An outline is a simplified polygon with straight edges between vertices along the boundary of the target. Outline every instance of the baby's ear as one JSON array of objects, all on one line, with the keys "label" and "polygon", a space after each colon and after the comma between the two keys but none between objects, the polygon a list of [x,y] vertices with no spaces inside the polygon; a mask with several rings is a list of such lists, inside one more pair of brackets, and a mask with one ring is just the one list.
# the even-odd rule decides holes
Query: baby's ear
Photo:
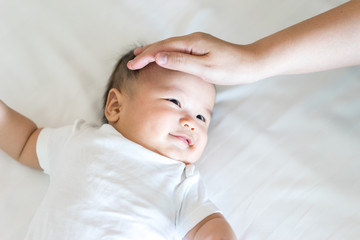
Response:
[{"label": "baby's ear", "polygon": [[120,117],[120,112],[122,104],[123,98],[123,96],[118,89],[114,88],[112,88],[109,92],[105,108],[105,116],[109,123],[113,123],[118,121]]}]

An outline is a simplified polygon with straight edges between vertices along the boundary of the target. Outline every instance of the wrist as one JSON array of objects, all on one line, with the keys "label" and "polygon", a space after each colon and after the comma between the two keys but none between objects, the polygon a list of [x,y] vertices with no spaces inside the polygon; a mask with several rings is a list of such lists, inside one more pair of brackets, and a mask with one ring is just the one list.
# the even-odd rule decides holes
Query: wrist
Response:
[{"label": "wrist", "polygon": [[272,58],[271,55],[271,46],[266,45],[262,40],[260,40],[255,42],[248,45],[247,46],[252,56],[252,70],[254,78],[254,82],[271,77],[277,75],[278,75],[278,70],[276,67],[276,59]]},{"label": "wrist", "polygon": [[271,67],[269,63],[267,55],[266,50],[262,45],[257,42],[246,45],[236,45],[236,51],[237,61],[236,66],[237,74],[234,74],[236,84],[253,83],[258,81],[272,76]]}]

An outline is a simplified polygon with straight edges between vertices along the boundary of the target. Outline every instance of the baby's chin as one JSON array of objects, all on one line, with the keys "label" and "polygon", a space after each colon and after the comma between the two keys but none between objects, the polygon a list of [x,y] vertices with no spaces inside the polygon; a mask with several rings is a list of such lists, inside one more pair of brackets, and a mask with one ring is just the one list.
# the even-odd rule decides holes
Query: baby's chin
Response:
[{"label": "baby's chin", "polygon": [[181,162],[187,165],[195,163],[198,159],[199,158],[193,158],[187,157],[189,158],[184,158],[184,156],[176,156],[176,154],[170,155],[172,154],[167,154],[169,155],[159,153],[159,154],[171,159],[177,161]]},{"label": "baby's chin", "polygon": [[173,160],[181,162],[187,165],[195,163],[200,157],[201,154],[197,154],[194,152],[183,150],[184,151],[179,150],[159,149],[155,147],[150,145],[142,144],[138,143],[138,144],[151,151],[168,158]]}]

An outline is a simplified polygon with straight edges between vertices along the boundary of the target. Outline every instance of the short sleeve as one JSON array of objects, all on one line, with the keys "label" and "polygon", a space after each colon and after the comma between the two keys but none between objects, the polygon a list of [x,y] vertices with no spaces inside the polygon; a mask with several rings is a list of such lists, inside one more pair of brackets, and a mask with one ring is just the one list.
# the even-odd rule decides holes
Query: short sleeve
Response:
[{"label": "short sleeve", "polygon": [[[182,203],[177,216],[176,223],[176,228],[179,233],[183,237],[193,228],[200,222],[205,218],[211,214],[220,212],[218,208],[209,200],[207,192],[203,183],[200,178],[199,172],[192,169],[194,166],[188,164],[186,171],[187,176],[184,182],[183,197]],[[191,169],[189,172],[189,168]]]},{"label": "short sleeve", "polygon": [[46,128],[42,129],[38,138],[36,146],[36,151],[41,168],[43,169],[45,173],[51,175],[55,168],[61,152],[67,141],[72,135],[84,122],[82,120],[78,120],[72,125],[66,126],[58,128]]}]

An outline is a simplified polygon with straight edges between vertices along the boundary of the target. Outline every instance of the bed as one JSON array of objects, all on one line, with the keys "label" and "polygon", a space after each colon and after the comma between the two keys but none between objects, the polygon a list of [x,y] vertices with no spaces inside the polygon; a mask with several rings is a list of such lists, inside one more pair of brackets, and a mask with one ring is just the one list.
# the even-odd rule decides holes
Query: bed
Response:
[{"label": "bed", "polygon": [[[209,133],[209,141],[204,154],[197,164],[213,201],[219,207],[234,229],[239,239],[360,239],[360,66],[317,73],[274,77],[254,84],[228,87],[218,86],[216,105]],[[56,127],[73,123],[75,119],[84,119],[99,123],[101,118],[101,97],[113,65],[122,53],[135,45],[148,43],[172,36],[186,34],[197,31],[206,32],[231,42],[246,44],[341,4],[344,0],[251,0],[196,0],[113,1],[73,0],[0,0],[0,98],[11,107],[34,120],[38,126]],[[30,221],[47,190],[49,178],[41,172],[21,166],[0,150],[0,240],[18,240],[23,239]]]}]

